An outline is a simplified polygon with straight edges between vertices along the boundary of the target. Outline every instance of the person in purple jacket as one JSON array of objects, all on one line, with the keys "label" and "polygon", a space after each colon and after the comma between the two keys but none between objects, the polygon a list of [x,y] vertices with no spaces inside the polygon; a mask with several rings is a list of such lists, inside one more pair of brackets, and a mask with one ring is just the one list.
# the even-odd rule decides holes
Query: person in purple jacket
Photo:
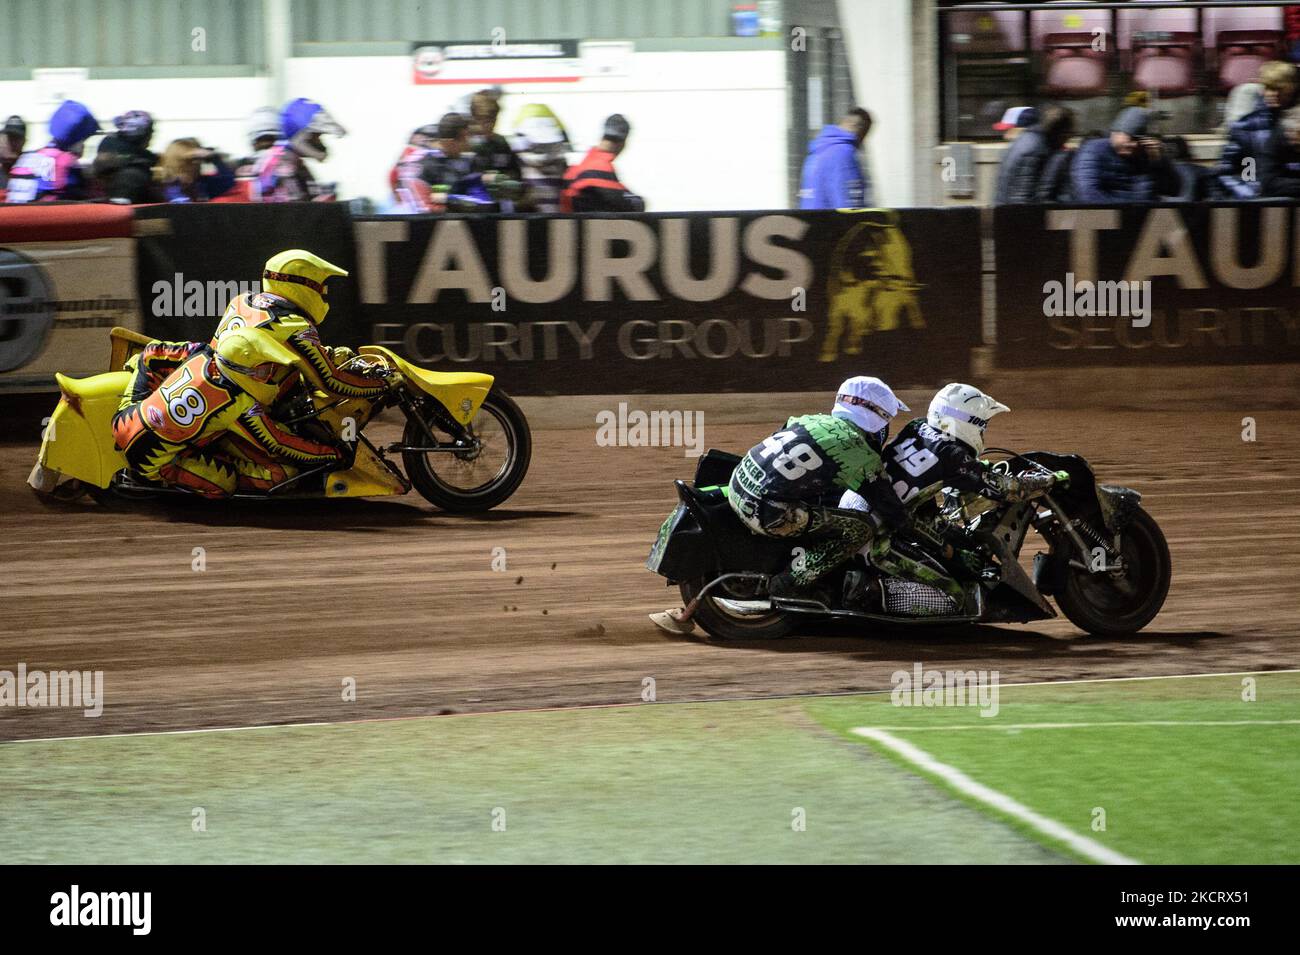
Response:
[{"label": "person in purple jacket", "polygon": [[870,179],[857,155],[872,126],[872,118],[864,108],[853,108],[835,125],[827,125],[811,144],[803,167],[799,195],[801,209],[865,208],[871,206],[874,200]]},{"label": "person in purple jacket", "polygon": [[85,105],[73,100],[66,100],[56,109],[49,122],[51,141],[39,150],[26,152],[18,158],[11,169],[7,189],[6,201],[13,203],[85,199],[88,194],[88,185],[79,162],[87,139],[102,132],[98,122]]}]

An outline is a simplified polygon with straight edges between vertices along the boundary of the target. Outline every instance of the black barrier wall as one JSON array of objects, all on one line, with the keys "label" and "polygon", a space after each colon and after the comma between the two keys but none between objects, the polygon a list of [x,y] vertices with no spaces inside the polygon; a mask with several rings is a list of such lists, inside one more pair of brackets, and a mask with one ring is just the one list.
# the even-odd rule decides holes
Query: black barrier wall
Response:
[{"label": "black barrier wall", "polygon": [[[208,340],[217,326],[226,304],[238,292],[258,287],[265,262],[277,252],[302,247],[351,272],[355,272],[355,250],[351,218],[345,205],[331,203],[255,204],[211,203],[149,206],[136,208],[138,289],[145,333],[164,340]],[[330,310],[325,340],[333,344],[357,345],[362,326],[357,317],[355,282],[333,281],[330,286]]]},{"label": "black barrier wall", "polygon": [[979,225],[977,209],[550,217],[381,217],[356,219],[361,317],[370,338],[430,367],[467,367],[498,374],[512,392],[558,394],[831,389],[850,374],[879,374],[897,387],[963,376],[979,333]]},{"label": "black barrier wall", "polygon": [[1095,208],[1005,206],[994,212],[997,295],[997,365],[1003,368],[1031,367],[1226,364],[1300,361],[1300,206],[1251,203]]},{"label": "black barrier wall", "polygon": [[[384,343],[428,368],[488,370],[518,394],[826,390],[851,374],[876,373],[900,388],[968,377],[970,348],[980,343],[980,212],[975,208],[574,216],[350,217],[345,207],[331,204],[249,205],[143,207],[137,211],[139,290],[145,330],[158,337],[204,339],[215,326],[233,283],[258,281],[264,259],[283,249],[301,245],[351,270],[353,280],[336,285],[323,337],[336,344]],[[1281,362],[1300,362],[1300,206],[1240,203],[1107,208],[999,207],[993,217],[997,278],[997,365],[1010,368]]]}]

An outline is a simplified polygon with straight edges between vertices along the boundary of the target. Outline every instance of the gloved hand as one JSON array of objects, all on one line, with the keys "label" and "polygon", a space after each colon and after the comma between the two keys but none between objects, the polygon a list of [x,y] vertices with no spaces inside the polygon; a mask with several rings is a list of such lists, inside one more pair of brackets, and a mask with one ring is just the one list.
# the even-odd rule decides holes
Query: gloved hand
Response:
[{"label": "gloved hand", "polygon": [[1070,475],[1068,471],[1055,471],[1053,475],[1056,485],[1064,488],[1068,487],[1070,479]]},{"label": "gloved hand", "polygon": [[1027,499],[1036,492],[1050,489],[1056,481],[1056,474],[1039,469],[1027,470],[1015,474],[1015,486],[1008,491],[1008,497],[1013,500],[1022,501]]},{"label": "gloved hand", "polygon": [[400,382],[400,375],[395,367],[381,360],[372,360],[359,356],[348,369],[367,378],[374,378],[388,381],[390,385]]}]

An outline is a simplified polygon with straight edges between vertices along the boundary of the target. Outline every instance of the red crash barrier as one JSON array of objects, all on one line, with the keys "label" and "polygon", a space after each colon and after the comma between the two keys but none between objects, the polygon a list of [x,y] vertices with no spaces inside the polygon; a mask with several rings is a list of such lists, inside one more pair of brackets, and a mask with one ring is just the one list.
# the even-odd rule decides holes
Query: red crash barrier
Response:
[{"label": "red crash barrier", "polygon": [[101,203],[71,203],[65,204],[34,203],[28,204],[0,205],[0,243],[26,242],[70,241],[100,238],[130,238],[133,234],[133,212],[130,206]]}]

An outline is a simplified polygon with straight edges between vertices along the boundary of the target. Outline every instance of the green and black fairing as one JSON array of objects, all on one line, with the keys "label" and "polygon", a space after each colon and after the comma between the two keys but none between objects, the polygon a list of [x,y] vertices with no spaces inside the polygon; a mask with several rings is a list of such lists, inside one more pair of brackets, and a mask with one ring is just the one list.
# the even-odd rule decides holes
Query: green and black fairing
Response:
[{"label": "green and black fairing", "polygon": [[667,578],[670,583],[700,579],[712,579],[725,573],[744,571],[775,574],[785,569],[790,561],[790,545],[786,542],[754,534],[740,522],[730,507],[724,489],[740,457],[712,449],[700,458],[693,486],[681,480],[673,482],[681,502],[664,522],[646,564],[647,568]]}]

